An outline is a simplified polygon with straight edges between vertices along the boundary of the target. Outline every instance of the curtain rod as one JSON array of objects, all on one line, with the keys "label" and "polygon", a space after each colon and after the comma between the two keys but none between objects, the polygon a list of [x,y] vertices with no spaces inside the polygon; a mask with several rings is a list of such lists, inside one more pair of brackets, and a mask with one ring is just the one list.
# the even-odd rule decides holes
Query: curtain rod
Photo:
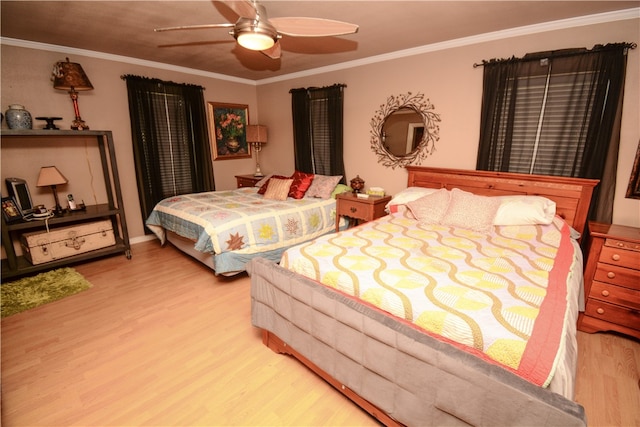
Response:
[{"label": "curtain rod", "polygon": [[585,48],[567,49],[544,52],[538,52],[527,54],[522,58],[513,57],[504,59],[498,59],[484,60],[480,63],[474,63],[473,68],[484,66],[488,64],[493,63],[512,61],[530,61],[539,60],[545,58],[555,58],[566,57],[583,54],[616,49],[624,46],[625,52],[629,49],[635,49],[638,45],[634,42],[630,43],[616,43],[604,45],[595,45],[590,51]]},{"label": "curtain rod", "polygon": [[148,77],[129,74],[124,74],[120,76],[121,79],[126,81],[127,79],[138,80],[154,83],[158,83],[167,85],[180,86],[188,86],[201,89],[202,90],[206,90],[206,88],[199,85],[187,83],[178,83],[171,81],[164,81],[160,79]]}]

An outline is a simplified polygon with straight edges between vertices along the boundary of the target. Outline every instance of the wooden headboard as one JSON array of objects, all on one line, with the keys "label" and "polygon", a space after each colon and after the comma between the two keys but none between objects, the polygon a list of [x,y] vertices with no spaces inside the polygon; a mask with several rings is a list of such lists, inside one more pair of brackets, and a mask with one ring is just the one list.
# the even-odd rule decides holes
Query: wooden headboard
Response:
[{"label": "wooden headboard", "polygon": [[505,195],[535,195],[547,197],[556,203],[556,214],[562,218],[577,231],[583,234],[594,188],[600,181],[595,179],[570,178],[564,177],[470,170],[446,169],[411,166],[407,166],[408,174],[408,187],[445,188],[449,189],[457,188],[480,195],[494,196]]}]

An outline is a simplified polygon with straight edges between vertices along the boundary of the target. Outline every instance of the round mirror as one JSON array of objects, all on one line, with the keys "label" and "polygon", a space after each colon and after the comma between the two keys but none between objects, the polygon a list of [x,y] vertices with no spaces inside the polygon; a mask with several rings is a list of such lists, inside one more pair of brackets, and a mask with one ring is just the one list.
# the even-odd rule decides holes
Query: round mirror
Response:
[{"label": "round mirror", "polygon": [[378,156],[381,163],[392,168],[405,166],[412,163],[418,164],[435,150],[435,143],[439,138],[438,134],[439,128],[437,124],[440,120],[440,116],[433,112],[433,105],[419,93],[415,95],[408,93],[400,96],[390,96],[373,118],[371,122],[371,148]]},{"label": "round mirror", "polygon": [[415,150],[418,146],[422,139],[424,128],[423,120],[421,114],[411,108],[403,107],[389,114],[384,121],[382,129],[381,140],[383,146],[389,153],[395,156],[405,156]]}]

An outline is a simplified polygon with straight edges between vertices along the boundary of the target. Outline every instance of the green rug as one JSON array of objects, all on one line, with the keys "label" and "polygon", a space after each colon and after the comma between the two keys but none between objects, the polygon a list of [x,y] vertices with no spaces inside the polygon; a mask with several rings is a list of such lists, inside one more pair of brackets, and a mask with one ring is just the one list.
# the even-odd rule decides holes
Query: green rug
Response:
[{"label": "green rug", "polygon": [[1,316],[2,318],[72,295],[87,289],[93,286],[82,275],[72,268],[61,268],[29,277],[24,278],[13,282],[4,283],[0,286],[1,292]]}]

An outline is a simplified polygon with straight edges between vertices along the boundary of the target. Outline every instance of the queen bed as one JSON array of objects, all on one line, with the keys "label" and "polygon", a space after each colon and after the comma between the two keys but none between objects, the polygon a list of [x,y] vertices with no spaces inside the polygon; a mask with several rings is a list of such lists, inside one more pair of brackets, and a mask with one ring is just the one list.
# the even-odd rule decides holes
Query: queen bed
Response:
[{"label": "queen bed", "polygon": [[264,343],[274,351],[293,355],[386,425],[587,425],[583,408],[573,401],[577,353],[576,322],[582,299],[582,257],[577,240],[583,231],[595,180],[415,167],[408,167],[408,188],[392,199],[387,216],[340,233],[319,238],[284,251],[279,265],[259,257],[250,262],[253,325],[261,329]]},{"label": "queen bed", "polygon": [[[168,241],[180,250],[193,257],[221,275],[233,275],[245,270],[245,264],[257,255],[278,262],[283,251],[289,247],[335,231],[335,192],[342,191],[347,187],[338,183],[342,176],[328,176],[309,174],[296,171],[292,176],[269,175],[252,187],[244,187],[233,190],[206,192],[182,195],[166,198],[156,205],[146,221],[146,225],[158,238],[163,245]],[[346,221],[341,218],[341,227],[346,227]]]}]

